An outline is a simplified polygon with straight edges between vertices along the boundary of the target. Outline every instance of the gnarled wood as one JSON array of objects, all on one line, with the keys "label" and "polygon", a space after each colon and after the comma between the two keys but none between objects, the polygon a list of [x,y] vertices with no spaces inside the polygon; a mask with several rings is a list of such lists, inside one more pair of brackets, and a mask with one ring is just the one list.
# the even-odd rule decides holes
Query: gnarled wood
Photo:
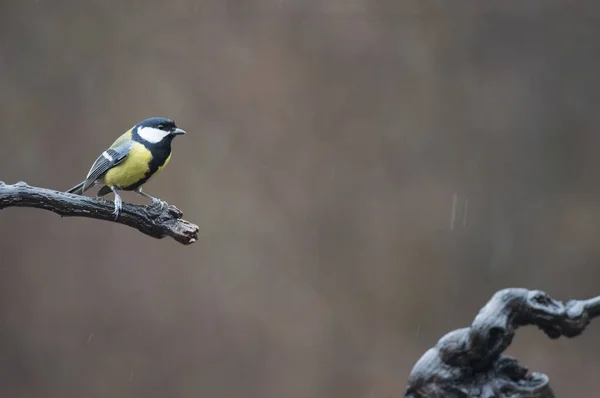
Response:
[{"label": "gnarled wood", "polygon": [[199,230],[198,226],[182,219],[183,213],[173,205],[162,209],[152,206],[144,206],[124,203],[121,214],[116,220],[113,213],[114,207],[113,202],[37,187],[31,186],[23,182],[19,182],[13,185],[8,185],[0,181],[0,210],[10,207],[32,207],[51,211],[64,217],[84,217],[114,222],[132,227],[149,236],[160,239],[168,236],[185,245],[191,244],[197,241]]},{"label": "gnarled wood", "polygon": [[553,299],[544,292],[517,288],[499,290],[480,311],[470,327],[453,331],[442,337],[435,346],[426,352],[414,366],[411,372],[405,397],[416,398],[466,398],[470,397],[493,398],[554,398],[547,375],[537,373],[529,373],[527,368],[520,366],[516,359],[501,355],[511,343],[517,328],[526,325],[535,325],[553,339],[563,336],[572,337],[581,334],[591,320],[600,314],[600,297],[588,300],[571,300],[563,303]]}]

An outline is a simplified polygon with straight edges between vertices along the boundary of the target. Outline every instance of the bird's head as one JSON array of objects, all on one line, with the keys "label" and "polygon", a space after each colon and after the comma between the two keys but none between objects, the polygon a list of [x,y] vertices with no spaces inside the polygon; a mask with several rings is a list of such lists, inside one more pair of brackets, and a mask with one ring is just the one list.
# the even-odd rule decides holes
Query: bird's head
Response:
[{"label": "bird's head", "polygon": [[142,121],[137,124],[134,129],[139,137],[143,140],[151,144],[156,144],[162,142],[170,142],[175,136],[185,134],[185,131],[177,127],[174,121],[168,118],[154,117]]}]

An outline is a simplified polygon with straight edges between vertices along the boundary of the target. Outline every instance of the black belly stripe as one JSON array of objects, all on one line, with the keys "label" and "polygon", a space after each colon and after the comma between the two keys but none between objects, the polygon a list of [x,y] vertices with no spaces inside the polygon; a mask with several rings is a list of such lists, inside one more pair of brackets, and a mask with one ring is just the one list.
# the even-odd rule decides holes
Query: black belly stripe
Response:
[{"label": "black belly stripe", "polygon": [[145,143],[146,148],[153,154],[152,159],[149,164],[149,169],[143,178],[134,184],[119,189],[126,190],[134,190],[146,183],[158,170],[164,164],[171,153],[171,142],[169,139],[167,142],[163,141],[159,143],[155,144],[151,144]]}]

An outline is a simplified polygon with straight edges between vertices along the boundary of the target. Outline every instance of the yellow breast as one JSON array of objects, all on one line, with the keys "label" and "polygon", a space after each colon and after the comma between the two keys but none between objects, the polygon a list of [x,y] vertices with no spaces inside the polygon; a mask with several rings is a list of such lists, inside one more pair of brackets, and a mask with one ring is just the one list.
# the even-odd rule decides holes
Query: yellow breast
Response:
[{"label": "yellow breast", "polygon": [[141,144],[134,141],[129,154],[123,162],[107,171],[104,177],[104,183],[109,186],[126,187],[133,185],[137,183],[144,178],[149,169],[149,163],[152,157],[151,152]]}]

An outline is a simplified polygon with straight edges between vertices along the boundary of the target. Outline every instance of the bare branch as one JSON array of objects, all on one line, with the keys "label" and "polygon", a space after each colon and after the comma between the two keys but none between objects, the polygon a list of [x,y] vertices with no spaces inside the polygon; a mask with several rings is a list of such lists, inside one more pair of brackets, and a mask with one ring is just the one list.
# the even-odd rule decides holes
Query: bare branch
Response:
[{"label": "bare branch", "polygon": [[565,303],[555,300],[542,291],[513,288],[498,291],[480,311],[470,327],[452,331],[441,338],[435,347],[428,350],[419,360],[412,369],[405,397],[415,398],[454,397],[473,397],[552,398],[554,395],[549,385],[549,379],[546,375],[538,373],[529,373],[528,369],[518,364],[516,359],[501,355],[510,344],[518,327],[528,325],[535,325],[553,339],[563,336],[574,337],[582,333],[591,320],[600,315],[600,297],[587,300],[570,300]]},{"label": "bare branch", "polygon": [[152,206],[144,206],[124,203],[121,213],[116,221],[113,213],[114,207],[113,202],[31,186],[23,182],[19,182],[13,185],[8,185],[0,181],[0,210],[10,207],[32,207],[51,211],[63,217],[84,217],[114,222],[132,227],[149,236],[160,239],[169,236],[186,246],[197,241],[199,227],[181,218],[183,213],[173,205],[163,209]]}]

